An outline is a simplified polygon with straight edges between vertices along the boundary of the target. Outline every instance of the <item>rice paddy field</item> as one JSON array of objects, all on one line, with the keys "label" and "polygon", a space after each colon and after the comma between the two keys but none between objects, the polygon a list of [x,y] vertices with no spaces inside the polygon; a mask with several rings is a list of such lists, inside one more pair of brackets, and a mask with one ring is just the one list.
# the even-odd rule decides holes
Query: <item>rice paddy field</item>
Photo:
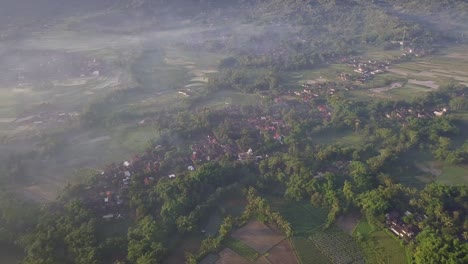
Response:
[{"label": "rice paddy field", "polygon": [[[66,183],[74,181],[73,171],[78,168],[89,167],[98,170],[108,163],[122,161],[145,149],[150,141],[158,137],[154,124],[145,120],[147,116],[159,111],[189,105],[191,97],[203,93],[209,74],[214,73],[218,62],[225,55],[185,51],[173,44],[179,42],[185,33],[195,34],[202,29],[185,25],[174,25],[173,29],[160,31],[156,30],[148,34],[137,33],[124,34],[114,31],[97,32],[106,27],[99,19],[103,14],[90,15],[73,17],[52,26],[45,32],[36,32],[1,54],[0,93],[0,159],[6,159],[11,154],[23,154],[36,150],[38,145],[44,144],[44,137],[51,135],[61,143],[60,152],[50,153],[46,158],[29,161],[26,170],[26,186],[17,190],[27,197],[41,201],[51,200]],[[239,94],[221,94],[205,104],[212,105],[227,102],[257,102]],[[82,127],[82,116],[88,111],[99,121],[91,126]],[[128,22],[120,30],[133,30],[135,25]],[[186,91],[190,96],[180,95],[181,90]],[[106,19],[116,14],[104,14]],[[119,118],[130,114],[133,118]]]},{"label": "rice paddy field", "polygon": [[307,238],[301,237],[293,237],[292,241],[300,262],[302,264],[332,264],[333,262],[319,250],[311,240]]}]

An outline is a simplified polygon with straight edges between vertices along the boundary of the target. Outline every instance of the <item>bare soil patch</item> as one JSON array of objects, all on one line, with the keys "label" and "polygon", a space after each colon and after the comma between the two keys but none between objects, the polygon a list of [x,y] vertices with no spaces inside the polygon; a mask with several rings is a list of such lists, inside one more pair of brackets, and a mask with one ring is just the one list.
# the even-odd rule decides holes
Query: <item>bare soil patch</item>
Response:
[{"label": "bare soil patch", "polygon": [[219,253],[220,258],[216,261],[216,264],[250,264],[251,262],[241,256],[232,250],[228,248],[225,249]]},{"label": "bare soil patch", "polygon": [[452,52],[454,53],[450,53],[445,56],[445,57],[459,59],[468,59],[468,55],[463,53]]},{"label": "bare soil patch", "polygon": [[428,164],[424,163],[417,163],[415,164],[418,169],[426,173],[429,173],[434,176],[440,176],[442,173],[442,171],[438,165],[432,162]]},{"label": "bare soil patch", "polygon": [[338,227],[346,233],[350,234],[351,235],[358,224],[361,218],[361,215],[357,212],[354,212],[343,215],[340,215],[336,220],[335,222]]},{"label": "bare soil patch", "polygon": [[254,263],[257,264],[271,264],[267,259],[267,258],[263,256],[259,258],[258,258],[256,262]]},{"label": "bare soil patch", "polygon": [[266,257],[271,264],[282,264],[286,263],[291,264],[295,264],[299,263],[294,251],[289,240],[290,239],[285,239],[268,252],[268,256]]},{"label": "bare soil patch", "polygon": [[263,254],[269,250],[275,245],[286,237],[264,224],[258,221],[252,221],[243,227],[233,232],[232,237],[236,239],[240,240],[258,252]]}]

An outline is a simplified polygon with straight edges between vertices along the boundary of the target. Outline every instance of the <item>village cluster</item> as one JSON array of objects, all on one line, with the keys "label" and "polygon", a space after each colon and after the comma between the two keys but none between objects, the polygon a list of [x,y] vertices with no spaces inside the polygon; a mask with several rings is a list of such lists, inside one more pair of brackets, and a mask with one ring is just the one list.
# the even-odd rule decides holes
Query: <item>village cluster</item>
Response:
[{"label": "village cluster", "polygon": [[[167,172],[167,170],[161,170],[161,165],[164,163],[166,154],[164,146],[158,145],[153,149],[146,151],[144,154],[135,156],[128,161],[124,161],[119,165],[113,164],[104,169],[93,185],[86,188],[87,194],[87,202],[95,211],[100,213],[103,219],[121,218],[126,217],[125,212],[128,212],[129,199],[128,197],[129,187],[132,181],[140,181],[145,185],[152,185],[155,181],[165,177],[171,179],[181,176],[186,173],[178,171]],[[267,157],[267,155],[258,155],[250,148],[246,151],[241,151],[237,145],[221,143],[213,134],[209,134],[204,137],[202,137],[190,146],[191,151],[191,155],[177,158],[177,163],[183,164],[187,172],[195,171],[198,166],[207,162],[217,160],[225,156],[236,156],[238,160],[242,162],[251,161],[258,161]],[[283,120],[269,116],[260,116],[262,117],[248,119],[245,124],[250,127],[255,127],[259,133],[268,133],[281,143],[284,141],[284,133],[288,132],[289,127]],[[231,111],[228,107],[225,111]]]},{"label": "village cluster", "polygon": [[426,215],[413,214],[412,212],[407,211],[402,215],[396,211],[391,212],[386,214],[386,224],[388,229],[393,233],[403,240],[407,241],[414,237],[419,233],[419,229],[415,226],[411,224],[405,224],[403,220],[403,216],[414,218],[418,223],[423,221],[424,219],[428,219]]},{"label": "village cluster", "polygon": [[448,113],[448,108],[446,107],[429,110],[430,109],[417,109],[409,107],[401,107],[396,109],[395,109],[390,112],[386,113],[385,116],[390,119],[398,119],[405,120],[410,117],[417,118],[428,118],[434,116],[440,117],[447,113]]},{"label": "village cluster", "polygon": [[365,83],[373,79],[376,75],[384,73],[388,70],[391,63],[390,61],[381,62],[373,60],[364,61],[358,58],[349,58],[342,62],[353,68],[355,72],[359,74],[359,76],[354,78],[351,74],[342,74],[338,76],[343,80],[351,80],[361,84]]}]

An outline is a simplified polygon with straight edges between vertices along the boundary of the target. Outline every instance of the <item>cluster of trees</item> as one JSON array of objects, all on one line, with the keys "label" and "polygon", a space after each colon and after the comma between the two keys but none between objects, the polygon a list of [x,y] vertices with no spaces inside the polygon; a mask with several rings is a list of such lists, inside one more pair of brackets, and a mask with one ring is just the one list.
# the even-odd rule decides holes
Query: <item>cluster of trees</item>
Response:
[{"label": "cluster of trees", "polygon": [[258,219],[264,222],[273,224],[277,227],[288,237],[292,236],[293,232],[290,223],[285,220],[278,212],[273,211],[267,201],[263,198],[259,196],[254,188],[250,187],[247,191],[247,199],[248,203],[243,213],[239,218],[240,225],[244,224],[248,221],[252,219]]},{"label": "cluster of trees", "polygon": [[26,236],[25,247],[27,255],[23,263],[84,263],[100,263],[103,257],[100,253],[102,247],[97,242],[97,237],[98,233],[96,216],[88,209],[84,207],[80,200],[74,200],[68,202],[59,210],[52,205],[39,216],[38,224],[34,232],[30,236]]},{"label": "cluster of trees", "polygon": [[218,232],[218,234],[214,237],[209,237],[205,239],[201,242],[201,245],[199,250],[196,254],[192,254],[188,253],[187,258],[186,264],[195,264],[197,263],[210,253],[214,253],[220,250],[223,242],[228,236],[236,224],[236,219],[228,215],[223,221]]},{"label": "cluster of trees", "polygon": [[228,236],[234,227],[240,227],[244,225],[249,221],[253,219],[257,219],[274,225],[280,229],[285,235],[289,237],[293,234],[291,226],[278,212],[274,212],[266,200],[258,195],[256,191],[253,187],[249,187],[246,191],[247,200],[248,202],[241,216],[234,218],[231,216],[227,216],[222,223],[217,235],[214,237],[208,237],[202,241],[199,251],[195,254],[187,254],[187,263],[197,263],[207,255],[210,253],[214,253],[220,250],[223,242]]}]

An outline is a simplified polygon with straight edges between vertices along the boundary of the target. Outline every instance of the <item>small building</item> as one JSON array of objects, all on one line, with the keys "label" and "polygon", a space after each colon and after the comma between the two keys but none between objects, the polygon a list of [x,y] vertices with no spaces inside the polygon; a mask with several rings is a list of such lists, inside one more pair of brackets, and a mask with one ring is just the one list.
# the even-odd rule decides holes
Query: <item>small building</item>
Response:
[{"label": "small building", "polygon": [[114,218],[114,214],[108,214],[106,215],[105,215],[101,218],[108,220]]},{"label": "small building", "polygon": [[253,151],[250,147],[249,150],[246,152],[242,153],[238,153],[238,157],[239,161],[248,161],[255,160],[255,156],[253,155]]},{"label": "small building", "polygon": [[191,171],[195,171],[195,170],[194,166],[188,166],[188,170]]},{"label": "small building", "polygon": [[171,179],[176,177],[176,175],[175,174],[171,174],[167,177],[171,178]]},{"label": "small building", "polygon": [[[386,223],[389,230],[399,237],[403,239],[408,240],[412,238],[416,235],[417,231],[416,227],[410,224],[406,224],[403,222],[399,213],[394,211],[390,213],[386,214]],[[411,214],[408,210],[405,214],[406,215]]]}]

